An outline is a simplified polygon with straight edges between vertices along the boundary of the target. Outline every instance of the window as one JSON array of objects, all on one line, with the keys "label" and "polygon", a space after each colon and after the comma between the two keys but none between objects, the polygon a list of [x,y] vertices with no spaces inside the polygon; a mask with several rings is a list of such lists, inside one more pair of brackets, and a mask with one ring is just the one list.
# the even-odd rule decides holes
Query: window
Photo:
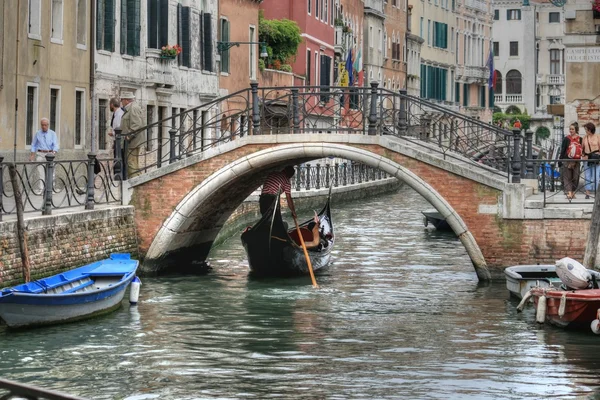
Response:
[{"label": "window", "polygon": [[447,69],[427,65],[421,64],[421,97],[430,99],[434,99],[444,101],[446,100],[447,76]]},{"label": "window", "polygon": [[98,104],[98,145],[99,150],[106,150],[107,146],[106,139],[107,124],[108,116],[108,101],[105,99],[99,99]]},{"label": "window", "polygon": [[306,76],[305,85],[310,86],[311,84],[311,50],[307,48],[306,72]]},{"label": "window", "polygon": [[308,12],[307,10],[308,14],[311,14],[311,10],[312,0],[308,0],[307,2]]},{"label": "window", "polygon": [[190,22],[191,15],[191,11],[190,7],[184,7],[179,3],[177,7],[178,13],[178,42],[181,46],[182,50],[178,57],[179,66],[191,67],[191,20]]},{"label": "window", "polygon": [[166,117],[167,112],[167,108],[163,106],[158,106],[158,113],[157,120],[161,122],[157,124],[157,152],[156,156],[157,160],[157,167],[160,168],[162,163],[163,147],[167,142],[162,142],[165,137],[165,127],[163,121]]},{"label": "window", "polygon": [[498,57],[500,55],[499,48],[499,42],[493,42],[493,53],[495,57]]},{"label": "window", "polygon": [[559,23],[560,21],[560,13],[558,12],[550,12],[549,15],[549,23]]},{"label": "window", "polygon": [[318,20],[319,16],[319,0],[315,0],[315,16]]},{"label": "window", "polygon": [[[230,41],[230,22],[226,19],[222,18],[220,22],[220,39],[222,42],[226,42]],[[230,49],[221,52],[221,72],[226,73],[230,73]],[[252,47],[252,45],[249,46]]]},{"label": "window", "polygon": [[518,56],[519,54],[519,50],[518,52],[519,47],[518,46],[518,42],[512,42],[511,40],[510,45],[510,51],[509,55],[512,57],[513,56]]},{"label": "window", "polygon": [[480,89],[480,107],[485,108],[486,102],[486,90],[485,86],[481,86]]},{"label": "window", "polygon": [[[251,44],[249,47],[249,60],[250,64],[249,68],[250,74],[250,79],[256,79],[256,73],[257,59],[256,55],[257,45]],[[249,26],[249,42],[256,42],[256,28],[253,26]]]},{"label": "window", "polygon": [[51,32],[51,38],[53,42],[58,43],[62,43],[63,35],[63,0],[52,0],[52,9]]},{"label": "window", "polygon": [[201,16],[201,24],[200,29],[201,35],[202,58],[202,69],[206,71],[213,72],[213,54],[212,31],[212,17],[210,13],[203,13]]},{"label": "window", "polygon": [[560,50],[558,49],[551,49],[550,52],[550,74],[552,74],[556,75],[561,74],[560,67],[561,63],[560,62]]},{"label": "window", "polygon": [[369,27],[369,47],[372,48],[373,48],[373,27]]},{"label": "window", "polygon": [[26,111],[26,145],[31,145],[32,141],[34,135],[37,130],[38,112],[38,86],[35,84],[27,84]]},{"label": "window", "polygon": [[562,104],[561,97],[562,96],[550,96],[550,104]]},{"label": "window", "polygon": [[522,94],[521,79],[521,73],[516,70],[512,70],[507,73],[506,82],[506,94]]},{"label": "window", "polygon": [[433,27],[433,46],[440,48],[445,48],[444,49],[448,47],[447,38],[448,34],[447,33],[447,24],[444,23],[434,22]]},{"label": "window", "polygon": [[146,120],[148,125],[146,134],[147,132],[146,150],[151,150],[153,147],[154,126],[151,126],[154,121],[155,106],[149,105],[147,106],[146,115]]},{"label": "window", "polygon": [[427,29],[427,44],[430,45],[431,45],[431,22],[432,21],[428,20]]},{"label": "window", "polygon": [[75,98],[75,146],[82,146],[84,134],[83,130],[85,129],[85,104],[84,89],[76,89]]},{"label": "window", "polygon": [[[169,16],[169,0],[148,0],[147,20],[148,28],[148,48],[159,49],[168,44]],[[113,2],[116,0],[103,0]]]},{"label": "window", "polygon": [[50,113],[48,118],[50,119],[49,128],[59,134],[58,126],[60,128],[60,89],[56,87],[51,87],[50,92]]},{"label": "window", "polygon": [[469,88],[470,89],[468,84],[463,84],[463,106],[467,107],[468,106],[470,105],[470,100],[469,98],[470,92]]},{"label": "window", "polygon": [[382,51],[383,47],[383,45],[382,32],[380,28],[378,31],[378,47],[379,51]]},{"label": "window", "polygon": [[322,94],[320,100],[323,102],[329,102],[329,95],[325,94],[329,92],[329,87],[331,84],[331,64],[332,58],[326,55],[321,55],[320,66],[320,82],[321,90]]},{"label": "window", "polygon": [[41,0],[29,0],[28,19],[28,34],[30,38],[41,40]]},{"label": "window", "polygon": [[500,16],[499,10],[494,10],[494,20],[499,20],[499,14]]},{"label": "window", "polygon": [[114,52],[115,48],[115,4],[116,0],[97,0],[96,31],[96,48],[99,50],[103,50],[111,52]]},{"label": "window", "polygon": [[121,0],[121,39],[120,50],[121,54],[125,54],[133,56],[140,56],[140,0]]},{"label": "window", "polygon": [[502,75],[500,71],[496,70],[495,69],[496,78],[495,82],[494,91],[496,94],[502,94],[503,92],[503,86]]},{"label": "window", "polygon": [[424,21],[424,17],[421,17],[420,20],[420,29],[419,27],[420,31],[419,35],[422,39],[424,37],[423,34]]},{"label": "window", "polygon": [[521,20],[521,10],[519,9],[511,9],[507,10],[507,20]]},{"label": "window", "polygon": [[329,0],[322,0],[322,1],[324,8],[322,15],[323,18],[325,23],[328,23],[328,14],[329,16],[328,8]]},{"label": "window", "polygon": [[315,51],[315,55],[314,59],[315,65],[315,80],[314,85],[316,86],[320,85],[319,84],[318,78],[319,80],[318,70],[319,64],[318,53],[319,52]]},{"label": "window", "polygon": [[80,46],[87,46],[87,6],[88,0],[77,0],[76,26],[77,44]]}]

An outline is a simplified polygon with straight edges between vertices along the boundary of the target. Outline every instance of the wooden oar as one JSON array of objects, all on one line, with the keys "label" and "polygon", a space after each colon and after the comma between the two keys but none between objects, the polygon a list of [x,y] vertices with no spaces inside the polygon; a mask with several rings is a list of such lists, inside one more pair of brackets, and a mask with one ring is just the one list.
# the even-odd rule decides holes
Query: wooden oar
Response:
[{"label": "wooden oar", "polygon": [[319,288],[315,278],[314,273],[312,266],[303,237],[301,233],[299,225],[296,216],[292,215],[293,218],[296,226],[296,228],[302,248],[305,256],[309,271],[312,283],[315,288]]}]

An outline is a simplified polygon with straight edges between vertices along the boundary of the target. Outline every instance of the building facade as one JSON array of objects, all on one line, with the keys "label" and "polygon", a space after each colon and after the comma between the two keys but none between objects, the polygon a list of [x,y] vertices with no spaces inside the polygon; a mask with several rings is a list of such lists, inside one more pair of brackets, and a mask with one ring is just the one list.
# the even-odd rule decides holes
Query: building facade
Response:
[{"label": "building facade", "polygon": [[[108,103],[110,98],[119,96],[122,91],[132,91],[145,110],[148,124],[172,118],[164,123],[148,128],[148,144],[146,149],[148,157],[164,157],[164,150],[168,148],[169,128],[180,127],[179,114],[186,110],[204,105],[219,96],[219,80],[216,70],[216,46],[218,15],[217,2],[205,0],[97,0],[96,29],[96,77],[94,104],[97,110],[95,123],[98,129],[98,150],[110,151],[112,140],[106,133],[111,118]],[[211,109],[199,109],[193,113],[193,120],[209,120],[216,111]],[[181,53],[174,57],[164,56],[161,51],[162,47],[176,44],[181,47]],[[205,135],[217,135],[218,132],[209,132]]]},{"label": "building facade", "polygon": [[[93,46],[90,24],[91,11],[90,2],[85,0],[27,1],[0,0],[0,145],[5,161],[12,160],[16,149],[16,159],[23,161],[28,156],[33,136],[40,127],[40,119],[46,117],[50,122],[50,128],[57,133],[60,149],[57,160],[63,159],[84,158],[91,146],[90,101],[91,90],[90,81],[91,54]],[[18,107],[15,114],[15,103]]]},{"label": "building facade", "polygon": [[382,80],[379,85],[382,87],[394,91],[407,88],[408,39],[407,34],[407,4],[408,0],[385,0],[384,5],[384,34],[383,69]]},{"label": "building facade", "polygon": [[412,20],[412,10],[413,6],[409,4],[407,12],[406,54],[407,61],[406,62],[406,89],[408,94],[412,96],[420,96],[420,76],[421,54],[421,50],[424,39],[413,33]]}]

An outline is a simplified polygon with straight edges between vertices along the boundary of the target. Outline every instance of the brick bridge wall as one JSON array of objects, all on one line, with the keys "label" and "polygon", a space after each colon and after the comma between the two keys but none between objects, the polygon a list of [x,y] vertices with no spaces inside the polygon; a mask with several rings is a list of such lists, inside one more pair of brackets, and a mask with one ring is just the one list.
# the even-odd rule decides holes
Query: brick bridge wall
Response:
[{"label": "brick bridge wall", "polygon": [[[87,211],[53,216],[33,218],[24,221],[28,236],[28,248],[30,259],[32,280],[49,276],[106,258],[112,253],[121,252],[130,252],[137,257],[136,246],[137,248],[133,207],[121,207],[102,210]],[[0,222],[0,288],[22,283],[22,265],[19,245],[17,240],[16,221]]]},{"label": "brick bridge wall", "polygon": [[[395,152],[378,145],[349,144],[385,157],[405,167],[429,184],[450,204],[463,220],[479,246],[493,278],[500,278],[504,267],[517,264],[553,263],[557,259],[567,256],[579,259],[583,257],[589,221],[584,219],[506,220],[495,214],[479,214],[479,205],[496,207],[502,192],[498,190],[445,170]],[[153,180],[136,185],[131,204],[135,206],[137,227],[140,240],[140,251],[145,254],[163,223],[172,213],[174,209],[189,192],[214,172],[245,156],[270,147],[274,144],[250,144],[188,166]]]}]

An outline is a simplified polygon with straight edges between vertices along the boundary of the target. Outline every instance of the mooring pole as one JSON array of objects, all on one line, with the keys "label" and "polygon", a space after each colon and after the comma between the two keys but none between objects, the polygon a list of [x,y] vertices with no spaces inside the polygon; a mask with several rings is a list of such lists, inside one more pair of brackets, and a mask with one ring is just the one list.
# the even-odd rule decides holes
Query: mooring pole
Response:
[{"label": "mooring pole", "polygon": [[15,198],[17,217],[17,235],[21,254],[23,279],[24,279],[25,283],[30,282],[30,263],[27,242],[27,233],[26,233],[23,215],[23,205],[20,187],[19,188],[15,163],[9,163],[8,168]]}]

